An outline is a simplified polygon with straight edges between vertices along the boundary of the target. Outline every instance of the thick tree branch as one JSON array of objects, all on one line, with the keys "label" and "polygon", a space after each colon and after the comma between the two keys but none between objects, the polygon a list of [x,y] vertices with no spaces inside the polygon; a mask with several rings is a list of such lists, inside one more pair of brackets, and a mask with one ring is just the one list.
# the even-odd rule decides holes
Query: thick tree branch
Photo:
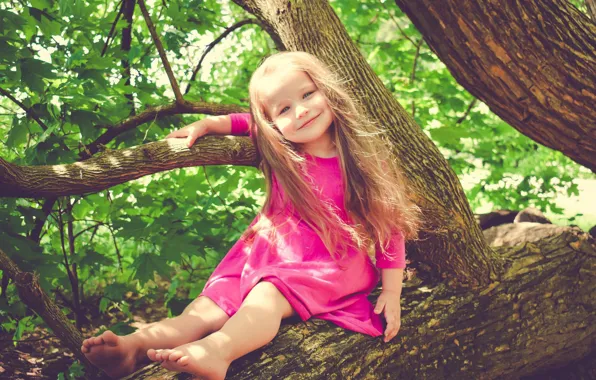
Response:
[{"label": "thick tree branch", "polygon": [[167,58],[165,51],[150,17],[150,15],[146,7],[144,0],[138,0],[139,8],[140,8],[146,22],[151,35],[159,54],[165,69],[174,93],[177,103],[183,103],[184,101],[183,97],[180,90],[178,83],[174,75],[171,67]]},{"label": "thick tree branch", "polygon": [[565,0],[492,1],[420,0],[396,0],[397,5],[404,11],[423,35],[427,43],[451,72],[456,80],[473,95],[487,104],[492,111],[519,131],[539,143],[561,152],[578,163],[596,171],[596,109],[593,105],[596,101],[596,24]]},{"label": "thick tree branch", "polygon": [[204,165],[232,165],[257,166],[257,155],[252,141],[247,137],[217,136],[206,136],[199,140],[189,149],[182,139],[168,139],[122,150],[108,150],[87,160],[68,165],[40,166],[20,166],[11,164],[0,158],[0,197],[53,197],[69,195],[93,193],[151,174],[177,168]]},{"label": "thick tree branch", "polygon": [[213,103],[184,101],[181,103],[176,103],[164,106],[160,106],[149,108],[137,115],[131,117],[113,126],[97,126],[95,127],[107,128],[107,131],[90,144],[86,146],[86,150],[79,154],[81,158],[86,159],[98,151],[100,146],[108,143],[114,138],[122,133],[133,129],[144,123],[158,119],[167,116],[188,113],[196,113],[214,115],[223,115],[231,113],[246,112],[246,108],[235,105],[225,105]]}]

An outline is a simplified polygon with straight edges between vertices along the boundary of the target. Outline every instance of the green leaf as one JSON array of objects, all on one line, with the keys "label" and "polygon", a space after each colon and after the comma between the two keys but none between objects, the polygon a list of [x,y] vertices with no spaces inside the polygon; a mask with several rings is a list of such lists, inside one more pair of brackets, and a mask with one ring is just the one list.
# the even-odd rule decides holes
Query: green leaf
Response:
[{"label": "green leaf", "polygon": [[145,253],[138,256],[134,261],[132,265],[135,271],[133,277],[137,279],[143,284],[150,280],[154,280],[154,273],[156,272],[161,275],[166,276],[168,275],[168,270],[169,268],[165,260],[161,257],[151,253]]},{"label": "green leaf", "polygon": [[13,119],[12,127],[9,132],[7,137],[6,144],[14,147],[19,146],[26,143],[28,134],[27,123],[21,118],[14,116]]},{"label": "green leaf", "polygon": [[53,79],[58,77],[53,71],[53,66],[43,61],[32,58],[23,58],[20,62],[20,69],[22,73],[21,79],[23,83],[30,88],[32,92],[42,93],[45,88],[44,78]]},{"label": "green leaf", "polygon": [[85,251],[84,255],[77,255],[80,266],[87,267],[99,268],[99,266],[109,266],[114,264],[115,260],[99,253],[89,247],[87,247]]}]

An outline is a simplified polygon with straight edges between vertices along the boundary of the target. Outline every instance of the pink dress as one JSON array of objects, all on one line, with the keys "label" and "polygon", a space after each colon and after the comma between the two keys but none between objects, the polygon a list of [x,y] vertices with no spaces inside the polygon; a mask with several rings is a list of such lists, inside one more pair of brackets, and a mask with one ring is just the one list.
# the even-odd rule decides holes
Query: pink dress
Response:
[{"label": "pink dress", "polygon": [[[282,213],[284,222],[277,225],[275,245],[271,240],[257,234],[252,242],[246,242],[242,238],[236,242],[211,275],[201,294],[210,298],[230,316],[234,314],[250,291],[260,280],[270,282],[282,293],[299,316],[304,322],[312,317],[330,321],[344,328],[373,336],[383,335],[383,324],[380,316],[373,312],[374,307],[367,297],[379,282],[379,268],[405,268],[405,248],[402,233],[396,234],[386,249],[392,258],[383,256],[377,246],[375,266],[366,253],[351,249],[346,257],[338,263],[334,261],[318,235],[291,211],[277,209]],[[343,181],[338,157],[324,158],[307,155],[307,170],[314,180],[314,189],[320,196],[336,205],[343,219],[348,218],[344,206]],[[231,114],[233,135],[248,134],[250,114]],[[276,192],[283,194],[283,190],[274,179],[272,195]],[[256,223],[263,214],[259,213],[250,225]]]}]

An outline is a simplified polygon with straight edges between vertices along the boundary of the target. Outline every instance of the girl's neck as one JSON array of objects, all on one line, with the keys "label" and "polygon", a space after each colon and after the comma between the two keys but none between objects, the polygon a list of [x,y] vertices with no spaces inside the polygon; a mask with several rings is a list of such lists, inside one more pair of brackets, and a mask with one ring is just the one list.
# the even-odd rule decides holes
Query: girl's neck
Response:
[{"label": "girl's neck", "polygon": [[337,156],[337,150],[334,144],[332,147],[323,150],[321,149],[302,149],[302,151],[312,156],[320,157],[323,158],[329,158]]},{"label": "girl's neck", "polygon": [[329,130],[325,135],[315,141],[304,144],[301,145],[301,151],[309,154],[310,155],[325,158],[335,157],[338,153],[334,141],[332,133],[331,134]]}]

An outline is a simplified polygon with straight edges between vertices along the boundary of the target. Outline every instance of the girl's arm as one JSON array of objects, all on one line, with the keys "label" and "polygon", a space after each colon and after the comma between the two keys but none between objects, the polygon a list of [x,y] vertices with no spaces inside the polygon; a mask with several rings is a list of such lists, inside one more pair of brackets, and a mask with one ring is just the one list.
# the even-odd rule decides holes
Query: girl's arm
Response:
[{"label": "girl's arm", "polygon": [[393,235],[385,249],[387,253],[383,254],[378,243],[376,249],[377,267],[381,268],[382,284],[382,291],[378,298],[374,311],[377,314],[384,313],[387,324],[384,334],[385,336],[384,341],[387,342],[397,335],[401,325],[401,310],[400,301],[402,289],[403,273],[405,266],[405,243],[402,232]]},{"label": "girl's arm", "polygon": [[209,116],[201,120],[192,123],[178,130],[172,132],[165,138],[186,138],[186,145],[190,148],[198,138],[208,134],[229,135],[249,135],[250,114],[246,113],[239,113],[220,116]]},{"label": "girl's arm", "polygon": [[390,268],[399,268],[403,269],[406,267],[405,260],[405,241],[402,233],[400,232],[394,234],[388,243],[385,247],[386,254],[381,251],[380,243],[377,243],[375,248],[376,266],[381,269]]}]

